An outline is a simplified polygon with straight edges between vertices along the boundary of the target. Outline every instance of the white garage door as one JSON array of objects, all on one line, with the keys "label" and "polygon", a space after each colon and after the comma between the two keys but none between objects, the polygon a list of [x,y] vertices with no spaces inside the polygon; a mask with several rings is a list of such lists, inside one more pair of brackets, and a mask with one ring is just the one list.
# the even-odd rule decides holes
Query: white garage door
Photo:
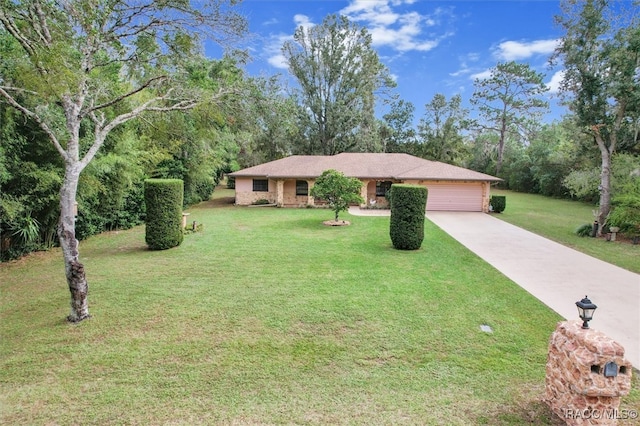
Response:
[{"label": "white garage door", "polygon": [[428,194],[426,210],[431,211],[482,211],[483,200],[482,197],[482,183],[466,183],[462,184],[450,183],[427,183]]}]

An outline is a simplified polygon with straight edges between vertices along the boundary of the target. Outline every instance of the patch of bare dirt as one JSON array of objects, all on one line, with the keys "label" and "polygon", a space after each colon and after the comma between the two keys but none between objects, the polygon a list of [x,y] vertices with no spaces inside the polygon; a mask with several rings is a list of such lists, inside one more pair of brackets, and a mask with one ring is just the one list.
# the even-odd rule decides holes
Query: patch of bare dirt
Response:
[{"label": "patch of bare dirt", "polygon": [[324,221],[323,224],[327,226],[347,226],[351,224],[349,221],[341,220],[335,221],[337,220],[331,220],[327,221]]}]

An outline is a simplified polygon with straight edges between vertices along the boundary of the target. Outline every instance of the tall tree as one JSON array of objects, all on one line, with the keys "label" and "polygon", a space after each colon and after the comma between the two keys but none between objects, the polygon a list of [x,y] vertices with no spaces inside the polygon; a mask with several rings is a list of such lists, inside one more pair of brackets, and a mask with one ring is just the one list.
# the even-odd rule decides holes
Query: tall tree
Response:
[{"label": "tall tree", "polygon": [[415,106],[410,102],[399,99],[392,102],[390,107],[390,111],[383,115],[384,125],[383,129],[387,129],[383,133],[382,137],[383,147],[383,152],[401,152],[412,153],[415,142],[416,133],[413,127],[413,119],[415,110]]},{"label": "tall tree", "polygon": [[580,129],[591,137],[600,151],[601,161],[600,169],[599,206],[597,217],[600,234],[611,209],[611,166],[612,158],[624,133],[633,133],[632,129],[640,115],[640,75],[638,71],[640,64],[640,15],[637,8],[614,14],[607,0],[565,0],[562,4],[562,15],[555,18],[565,31],[560,44],[555,53],[554,60],[560,60],[566,69],[561,87],[567,103],[573,113]]},{"label": "tall tree", "polygon": [[343,16],[329,15],[320,26],[300,27],[295,31],[294,40],[285,43],[282,50],[289,66],[290,73],[297,79],[299,86],[298,98],[303,108],[301,111],[307,128],[303,132],[307,138],[307,147],[300,153],[331,155],[368,146],[375,130],[374,108],[375,104],[375,94],[379,89],[395,86],[386,69],[380,61],[376,52],[371,46],[372,40],[366,29],[358,27]]},{"label": "tall tree", "polygon": [[84,266],[79,259],[79,245],[75,235],[74,206],[80,175],[100,149],[109,133],[119,126],[149,111],[187,110],[197,104],[195,92],[180,90],[181,69],[199,52],[200,36],[204,34],[219,42],[225,42],[245,32],[245,20],[229,8],[235,1],[216,0],[199,3],[197,8],[182,0],[151,1],[113,0],[71,0],[60,2],[33,0],[18,2],[2,0],[0,4],[0,22],[4,30],[21,48],[2,52],[3,60],[10,61],[10,66],[0,68],[0,98],[39,126],[64,161],[65,171],[60,191],[60,215],[58,234],[64,258],[66,276],[71,295],[71,310],[68,321],[77,322],[89,317],[87,293],[88,287]]},{"label": "tall tree", "polygon": [[247,101],[238,112],[237,128],[246,131],[248,137],[243,141],[238,161],[242,167],[248,167],[282,158],[291,154],[294,142],[297,138],[298,130],[296,123],[297,106],[293,98],[287,96],[283,91],[281,82],[277,75],[270,78],[255,78],[247,80],[245,87]]},{"label": "tall tree", "polygon": [[543,75],[534,71],[526,64],[521,64],[511,61],[504,63],[499,63],[492,69],[488,78],[474,80],[475,90],[471,100],[472,104],[477,105],[483,122],[482,126],[484,130],[493,130],[499,135],[498,142],[496,173],[500,174],[502,165],[506,138],[510,135],[519,136],[526,132],[548,108],[548,102],[539,97],[550,89],[543,83]]},{"label": "tall tree", "polygon": [[464,159],[465,146],[462,131],[468,124],[468,111],[461,106],[462,100],[461,95],[454,95],[448,102],[444,95],[436,94],[431,101],[425,105],[425,113],[418,126],[418,134],[420,138],[422,156],[434,160],[454,164],[461,165]]}]

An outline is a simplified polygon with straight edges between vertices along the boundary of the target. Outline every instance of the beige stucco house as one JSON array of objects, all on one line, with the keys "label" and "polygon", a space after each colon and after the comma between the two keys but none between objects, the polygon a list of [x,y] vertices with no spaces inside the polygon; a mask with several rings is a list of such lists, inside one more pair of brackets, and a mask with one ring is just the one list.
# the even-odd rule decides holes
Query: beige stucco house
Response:
[{"label": "beige stucco house", "polygon": [[489,211],[490,184],[501,180],[496,177],[455,166],[400,153],[343,153],[331,156],[292,156],[244,169],[228,175],[235,178],[236,205],[248,205],[263,199],[282,207],[297,207],[317,204],[315,199],[309,195],[315,180],[326,170],[331,169],[338,170],[347,176],[357,178],[363,182],[361,197],[370,205],[386,205],[385,193],[393,183],[404,183],[424,185],[429,189],[426,210],[463,211]]}]

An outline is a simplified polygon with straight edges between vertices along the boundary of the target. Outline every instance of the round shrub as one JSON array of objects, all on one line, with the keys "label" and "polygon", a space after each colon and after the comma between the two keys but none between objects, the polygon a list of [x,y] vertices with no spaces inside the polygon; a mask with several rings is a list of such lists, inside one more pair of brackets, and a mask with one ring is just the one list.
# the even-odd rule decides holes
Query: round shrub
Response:
[{"label": "round shrub", "polygon": [[583,224],[577,228],[575,232],[577,236],[583,237],[587,237],[591,236],[592,231],[594,227],[590,224]]},{"label": "round shrub", "polygon": [[504,211],[506,207],[506,196],[493,195],[490,199],[490,204],[494,213],[500,213]]},{"label": "round shrub", "polygon": [[145,240],[149,248],[153,250],[162,250],[171,248],[180,245],[183,240],[182,219],[182,211],[184,191],[183,186],[183,181],[179,179],[149,179],[145,181],[146,227]]},{"label": "round shrub", "polygon": [[393,184],[390,191],[391,198],[390,236],[394,247],[401,250],[415,250],[420,248],[424,238],[424,230],[425,212],[428,193],[427,188],[419,185],[399,184]]}]

